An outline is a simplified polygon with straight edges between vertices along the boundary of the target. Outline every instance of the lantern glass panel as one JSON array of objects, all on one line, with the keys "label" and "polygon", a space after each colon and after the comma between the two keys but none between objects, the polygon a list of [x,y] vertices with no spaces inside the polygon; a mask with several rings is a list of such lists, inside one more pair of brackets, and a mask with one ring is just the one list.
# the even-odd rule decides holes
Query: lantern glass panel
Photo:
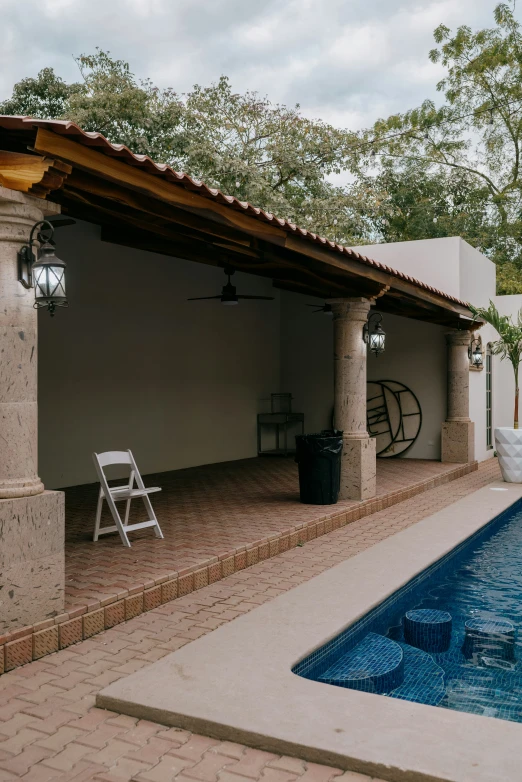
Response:
[{"label": "lantern glass panel", "polygon": [[478,346],[474,348],[472,355],[472,359],[474,366],[482,366],[483,360],[482,356],[482,352],[480,346]]},{"label": "lantern glass panel", "polygon": [[370,334],[370,349],[375,353],[380,353],[384,351],[385,347],[385,333],[381,330],[374,332]]},{"label": "lantern glass panel", "polygon": [[61,265],[54,266],[50,265],[43,265],[34,267],[35,293],[36,300],[43,299],[66,299],[65,282],[65,268]]}]

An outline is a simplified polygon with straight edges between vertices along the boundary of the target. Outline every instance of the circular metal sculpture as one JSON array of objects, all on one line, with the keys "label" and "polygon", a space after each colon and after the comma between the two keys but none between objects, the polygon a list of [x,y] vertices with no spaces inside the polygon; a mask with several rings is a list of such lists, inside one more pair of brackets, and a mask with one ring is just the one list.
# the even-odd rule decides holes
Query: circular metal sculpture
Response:
[{"label": "circular metal sculpture", "polygon": [[376,455],[382,457],[391,457],[403,454],[412,446],[419,434],[422,422],[422,413],[418,399],[408,387],[397,381],[383,380],[381,381],[368,381],[367,386],[367,424],[369,435],[376,438]]}]

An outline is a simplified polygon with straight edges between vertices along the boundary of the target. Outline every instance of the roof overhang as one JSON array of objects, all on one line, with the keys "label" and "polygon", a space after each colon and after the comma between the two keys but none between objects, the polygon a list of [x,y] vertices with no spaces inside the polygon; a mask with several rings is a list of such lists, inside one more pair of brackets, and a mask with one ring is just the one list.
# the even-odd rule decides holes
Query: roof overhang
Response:
[{"label": "roof overhang", "polygon": [[86,134],[72,123],[0,116],[0,185],[59,203],[64,214],[101,225],[101,240],[193,261],[220,266],[228,264],[239,270],[271,278],[275,287],[326,299],[359,296],[378,299],[378,310],[456,328],[476,328],[467,304],[424,283],[345,247],[325,239],[194,180],[167,167],[154,164],[149,158],[132,154],[126,147],[111,144],[100,134]]}]

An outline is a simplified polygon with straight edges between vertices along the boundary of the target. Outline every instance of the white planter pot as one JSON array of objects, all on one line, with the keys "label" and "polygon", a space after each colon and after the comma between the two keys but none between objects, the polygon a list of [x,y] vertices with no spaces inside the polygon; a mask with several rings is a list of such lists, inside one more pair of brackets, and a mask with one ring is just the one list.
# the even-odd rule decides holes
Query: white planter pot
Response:
[{"label": "white planter pot", "polygon": [[505,427],[500,427],[494,429],[495,443],[500,467],[504,481],[515,483],[522,483],[522,429],[516,429]]}]

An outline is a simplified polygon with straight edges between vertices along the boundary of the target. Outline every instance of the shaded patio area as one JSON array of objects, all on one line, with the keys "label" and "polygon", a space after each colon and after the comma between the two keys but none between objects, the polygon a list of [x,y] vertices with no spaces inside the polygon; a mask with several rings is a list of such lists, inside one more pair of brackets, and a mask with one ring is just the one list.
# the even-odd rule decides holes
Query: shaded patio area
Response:
[{"label": "shaded patio area", "polygon": [[[472,471],[477,467],[476,463],[464,465],[409,459],[378,459],[377,464],[377,497],[366,502],[344,501],[332,506],[303,505],[299,502],[297,466],[292,459],[254,458],[150,475],[145,480],[146,486],[159,485],[164,491],[151,497],[165,540],[156,540],[150,530],[132,533],[132,549],[125,549],[117,534],[106,535],[94,544],[92,540],[98,483],[66,488],[66,611],[77,606],[87,606],[90,611],[179,578],[179,594],[191,591],[287,549]],[[142,511],[142,503],[134,502],[134,521]],[[112,523],[105,505],[103,524]]]}]

